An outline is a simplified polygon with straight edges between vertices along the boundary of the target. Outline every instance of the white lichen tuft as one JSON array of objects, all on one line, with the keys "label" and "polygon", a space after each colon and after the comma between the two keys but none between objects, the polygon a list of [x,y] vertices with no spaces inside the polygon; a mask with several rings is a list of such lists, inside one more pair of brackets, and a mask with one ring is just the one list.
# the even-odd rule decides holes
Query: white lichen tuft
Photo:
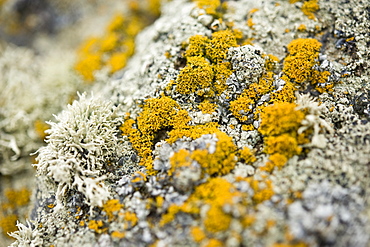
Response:
[{"label": "white lichen tuft", "polygon": [[64,195],[75,190],[82,193],[86,197],[88,206],[101,206],[111,196],[108,188],[104,183],[107,173],[105,169],[108,161],[115,156],[119,147],[118,134],[118,128],[119,122],[115,112],[115,108],[112,103],[103,101],[96,97],[86,98],[85,93],[77,100],[58,116],[55,116],[58,122],[48,122],[51,126],[50,130],[46,131],[49,135],[46,141],[48,145],[38,150],[38,164],[36,164],[38,175],[50,177],[51,183],[57,187],[56,193],[57,207],[61,207],[64,200]]},{"label": "white lichen tuft", "polygon": [[9,246],[33,247],[42,245],[42,238],[41,233],[40,233],[36,230],[34,230],[31,222],[27,220],[27,225],[25,225],[19,222],[17,222],[16,226],[17,226],[19,230],[8,234],[10,236],[16,239],[16,241],[12,244]]}]

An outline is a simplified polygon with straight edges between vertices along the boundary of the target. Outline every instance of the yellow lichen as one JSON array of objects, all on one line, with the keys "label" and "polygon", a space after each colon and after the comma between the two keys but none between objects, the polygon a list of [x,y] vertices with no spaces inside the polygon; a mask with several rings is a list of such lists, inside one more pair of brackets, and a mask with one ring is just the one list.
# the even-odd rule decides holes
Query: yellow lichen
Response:
[{"label": "yellow lichen", "polygon": [[239,157],[243,162],[244,160],[244,163],[250,164],[255,162],[256,160],[256,158],[252,152],[248,147],[245,147],[239,151]]},{"label": "yellow lichen", "polygon": [[203,56],[205,55],[205,51],[206,45],[209,40],[208,38],[202,35],[195,35],[189,38],[189,44],[187,48],[184,56],[186,57],[199,56]]},{"label": "yellow lichen", "polygon": [[179,93],[183,94],[187,94],[196,92],[200,95],[207,94],[203,90],[211,87],[214,75],[213,74],[212,68],[209,62],[205,58],[201,57],[189,57],[187,60],[187,64],[180,72],[177,78],[177,84],[176,89]]},{"label": "yellow lichen", "polygon": [[200,227],[194,226],[195,227],[191,227],[190,231],[193,238],[195,242],[199,243],[206,238],[206,236],[204,232]]},{"label": "yellow lichen", "polygon": [[90,220],[88,224],[88,228],[94,231],[95,232],[100,234],[106,232],[108,229],[103,222],[104,221],[98,220]]},{"label": "yellow lichen", "polygon": [[230,225],[232,217],[229,215],[223,212],[222,208],[218,205],[216,204],[211,206],[211,207],[207,212],[207,217],[204,221],[205,228],[206,228],[208,232],[213,233],[224,231],[228,229]]},{"label": "yellow lichen", "polygon": [[212,36],[211,40],[206,44],[206,57],[209,58],[212,63],[219,63],[223,61],[226,57],[229,48],[231,47],[235,47],[237,46],[236,39],[231,30],[223,30],[213,33]]},{"label": "yellow lichen", "polygon": [[261,119],[262,121],[259,130],[263,135],[270,136],[274,136],[279,135],[285,133],[289,133],[296,132],[300,126],[301,121],[306,117],[302,111],[294,110],[298,106],[293,103],[280,102],[282,103],[276,103],[265,108],[265,111],[261,115]]},{"label": "yellow lichen", "polygon": [[216,111],[217,105],[213,103],[212,103],[207,100],[205,101],[204,101],[198,105],[198,109],[202,111],[203,114],[211,114]]},{"label": "yellow lichen", "polygon": [[47,135],[47,134],[44,132],[50,128],[50,126],[48,124],[43,121],[39,120],[36,120],[34,123],[34,128],[36,133],[37,133],[41,140],[45,140],[45,139]]},{"label": "yellow lichen", "polygon": [[318,0],[309,0],[304,2],[301,8],[302,12],[310,19],[315,19],[315,17],[314,13],[318,11],[319,9]]},{"label": "yellow lichen", "polygon": [[123,205],[119,203],[119,200],[117,199],[110,199],[112,200],[108,200],[103,206],[103,211],[107,214],[109,221],[112,221],[114,219],[115,215],[119,210],[123,208]]},{"label": "yellow lichen", "polygon": [[218,15],[218,9],[221,5],[221,4],[220,0],[193,0],[197,5],[197,7],[205,10],[207,14],[212,15]]}]

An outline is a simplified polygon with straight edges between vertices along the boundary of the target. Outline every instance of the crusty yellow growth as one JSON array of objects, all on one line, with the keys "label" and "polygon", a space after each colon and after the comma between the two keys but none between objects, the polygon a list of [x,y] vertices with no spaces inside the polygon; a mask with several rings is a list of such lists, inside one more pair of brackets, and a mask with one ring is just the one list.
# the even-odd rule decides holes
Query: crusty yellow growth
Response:
[{"label": "crusty yellow growth", "polygon": [[45,140],[45,139],[47,135],[45,132],[46,130],[50,128],[50,126],[46,123],[45,122],[40,120],[36,120],[34,123],[34,128],[36,133],[37,133],[41,140]]},{"label": "crusty yellow growth", "polygon": [[8,201],[7,206],[8,204],[9,208],[14,209],[18,207],[26,206],[30,201],[30,197],[31,193],[28,189],[24,188],[20,190],[15,190],[9,189],[5,190],[5,196]]},{"label": "crusty yellow growth", "polygon": [[209,40],[208,37],[206,37],[202,35],[195,35],[189,38],[189,44],[187,48],[184,56],[186,57],[199,56],[204,56],[205,54],[205,49],[206,45]]},{"label": "crusty yellow growth", "polygon": [[270,247],[308,247],[309,245],[303,242],[299,241],[300,242],[292,243],[275,243]]},{"label": "crusty yellow growth", "polygon": [[190,166],[192,161],[196,161],[201,165],[203,172],[204,172],[210,175],[224,175],[228,173],[235,167],[236,161],[236,156],[235,156],[237,148],[233,142],[231,137],[220,131],[216,131],[216,135],[218,139],[214,153],[209,153],[207,149],[198,149],[190,153],[189,151],[182,149],[173,155],[170,160],[171,165],[171,169],[169,171],[169,175],[172,175],[177,168]]},{"label": "crusty yellow growth", "polygon": [[184,56],[187,60],[187,64],[180,72],[176,81],[176,91],[182,94],[196,93],[201,96],[212,97],[216,95],[220,95],[223,91],[227,89],[226,80],[232,73],[231,64],[223,61],[226,57],[228,49],[233,46],[237,46],[235,32],[228,30],[214,32],[211,38],[199,35],[195,35],[190,38]]},{"label": "crusty yellow growth", "polygon": [[213,15],[217,15],[218,13],[217,9],[221,6],[221,4],[220,0],[193,0],[197,5],[197,7],[205,10],[207,14]]},{"label": "crusty yellow growth", "polygon": [[90,82],[95,81],[95,72],[105,67],[109,67],[111,74],[125,67],[127,59],[134,54],[135,41],[135,37],[142,29],[153,21],[159,15],[160,7],[160,0],[131,0],[129,6],[129,12],[126,18],[121,15],[123,14],[117,14],[111,21],[102,37],[98,38],[90,38],[83,43],[78,51],[78,60],[74,67],[75,70],[82,76],[85,81]]},{"label": "crusty yellow growth", "polygon": [[124,217],[125,223],[124,228],[127,229],[134,227],[137,223],[138,222],[138,218],[136,214],[134,212],[126,211],[124,215]]},{"label": "crusty yellow growth", "polygon": [[224,245],[220,240],[214,239],[209,239],[207,244],[203,246],[208,247],[223,247]]},{"label": "crusty yellow growth", "polygon": [[176,169],[183,167],[188,167],[190,166],[192,161],[190,157],[190,153],[188,150],[184,149],[181,149],[173,155],[170,159],[171,168],[170,169],[168,172],[168,173],[170,176],[174,173]]},{"label": "crusty yellow growth", "polygon": [[305,116],[304,112],[295,109],[297,105],[293,103],[279,102],[265,108],[263,113],[261,113],[261,125],[259,129],[260,133],[264,135],[265,151],[266,153],[271,155],[269,159],[270,159],[262,169],[269,172],[273,171],[274,167],[282,168],[288,160],[290,158],[295,155],[299,155],[303,149],[298,145],[303,144],[299,140],[307,140],[304,138],[300,138],[297,132]]},{"label": "crusty yellow growth", "polygon": [[114,219],[115,215],[119,210],[123,208],[123,205],[119,203],[119,200],[117,199],[110,199],[112,200],[108,200],[103,206],[103,211],[107,214],[109,222],[110,221],[112,221]]},{"label": "crusty yellow growth", "polygon": [[319,9],[318,0],[309,0],[304,2],[301,8],[302,12],[310,19],[315,19],[315,17],[314,13],[318,11]]},{"label": "crusty yellow growth", "polygon": [[262,121],[259,130],[264,136],[275,136],[280,135],[286,133],[296,133],[296,132],[300,126],[301,121],[305,118],[304,112],[295,110],[298,105],[291,103],[281,102],[283,103],[276,103],[265,108],[265,111],[261,115],[261,119]]},{"label": "crusty yellow growth", "polygon": [[214,76],[213,88],[210,90],[213,91],[218,95],[227,89],[226,81],[228,77],[229,78],[233,71],[229,62],[223,62],[216,64],[212,65]]},{"label": "crusty yellow growth", "polygon": [[307,39],[298,39],[294,40],[288,45],[288,49],[289,55],[285,58],[284,63],[283,72],[291,82],[299,84],[308,83],[315,86],[316,90],[322,92],[331,91],[333,84],[326,82],[331,72],[325,71],[320,72],[312,68],[319,64],[317,60],[319,55],[319,51],[321,47],[321,43],[314,39],[309,38]]},{"label": "crusty yellow growth", "polygon": [[253,112],[254,104],[255,103],[254,99],[247,96],[247,94],[243,94],[235,100],[231,102],[230,103],[230,110],[236,118],[240,120],[241,121],[247,121],[248,119],[248,115],[249,115]]},{"label": "crusty yellow growth", "polygon": [[169,143],[173,143],[177,140],[184,137],[188,137],[194,140],[200,137],[205,134],[209,134],[214,133],[218,131],[217,126],[218,128],[218,123],[214,122],[210,122],[202,125],[190,126],[184,126],[180,128],[176,128],[169,132],[169,138],[165,140]]},{"label": "crusty yellow growth", "polygon": [[204,238],[205,240],[206,236],[204,232],[200,227],[196,226],[192,227],[191,227],[190,231],[193,238],[195,242],[200,243]]},{"label": "crusty yellow growth", "polygon": [[279,58],[271,54],[267,54],[265,57],[265,67],[267,71],[272,71],[276,69],[279,62],[280,61]]},{"label": "crusty yellow growth", "polygon": [[250,120],[253,120],[248,116],[252,116],[252,118],[258,118],[259,111],[255,111],[255,106],[257,101],[264,95],[272,91],[273,89],[272,83],[273,81],[273,72],[266,72],[260,79],[258,83],[253,83],[246,89],[244,91],[238,98],[230,103],[230,110],[237,119],[243,122]]},{"label": "crusty yellow growth", "polygon": [[305,82],[310,79],[312,73],[313,67],[317,62],[317,59],[319,55],[319,51],[322,45],[315,39],[307,38],[309,39],[298,39],[294,40],[288,45],[288,49],[289,55],[285,58],[283,71],[289,78],[295,82],[300,84]]},{"label": "crusty yellow growth", "polygon": [[223,61],[226,57],[229,48],[232,47],[236,47],[237,45],[236,39],[232,31],[228,30],[224,30],[213,33],[212,36],[211,40],[206,44],[206,57],[209,58],[212,63],[219,63]]},{"label": "crusty yellow growth", "polygon": [[102,220],[90,220],[88,224],[88,228],[94,231],[95,232],[100,234],[106,232],[108,229],[104,224]]},{"label": "crusty yellow growth", "polygon": [[287,79],[285,84],[282,89],[271,93],[270,96],[270,101],[271,103],[280,102],[286,102],[290,103],[294,102],[296,98],[295,96],[295,92],[297,89],[294,84]]},{"label": "crusty yellow growth", "polygon": [[[153,142],[160,130],[165,130],[171,128],[176,128],[174,129],[182,128],[191,120],[186,111],[180,109],[180,107],[176,101],[168,97],[162,97],[160,98],[152,98],[146,100],[142,111],[137,118],[136,121],[132,119],[127,118],[121,128],[123,135],[127,135],[133,147],[141,158],[140,165],[145,166],[147,169],[148,176],[155,173],[152,167],[152,163],[153,159],[151,154],[152,150]],[[137,129],[132,127],[137,122]]]},{"label": "crusty yellow growth", "polygon": [[272,183],[270,180],[258,181],[252,178],[248,178],[247,180],[254,191],[253,200],[253,202],[257,205],[263,202],[264,201],[269,200],[274,194]]},{"label": "crusty yellow growth", "polygon": [[18,219],[17,215],[14,214],[6,215],[5,216],[0,214],[0,228],[2,229],[2,233],[6,236],[10,237],[7,233],[13,232],[17,230],[18,230],[16,223]]},{"label": "crusty yellow growth", "polygon": [[253,153],[252,152],[248,147],[243,147],[243,149],[239,150],[239,158],[245,163],[249,164],[253,163],[257,160]]},{"label": "crusty yellow growth", "polygon": [[218,139],[214,153],[210,153],[206,150],[201,150],[197,149],[192,153],[191,158],[199,163],[202,167],[205,172],[210,175],[224,175],[229,173],[235,166],[236,162],[236,158],[235,154],[237,149],[231,138],[226,134],[220,131],[216,134]]},{"label": "crusty yellow growth", "polygon": [[124,232],[114,231],[110,234],[111,236],[111,237],[120,239],[124,238],[126,234]]},{"label": "crusty yellow growth", "polygon": [[297,31],[302,32],[306,31],[307,29],[306,25],[302,24],[301,24],[297,27]]},{"label": "crusty yellow growth", "polygon": [[291,157],[295,155],[299,155],[301,153],[302,149],[302,148],[298,146],[298,144],[297,139],[289,134],[280,134],[282,135],[274,136],[269,136],[265,137],[265,151],[270,154],[274,154],[277,153],[283,155],[287,157]]},{"label": "crusty yellow growth", "polygon": [[207,217],[204,221],[205,228],[206,228],[208,232],[215,233],[227,230],[229,228],[232,218],[230,215],[224,213],[222,209],[219,205],[212,205],[210,209],[209,209],[207,213]]},{"label": "crusty yellow growth", "polygon": [[204,101],[198,105],[198,109],[202,111],[203,114],[210,114],[214,112],[215,112],[215,111],[217,107],[217,105],[208,101],[207,99],[206,101]]},{"label": "crusty yellow growth", "polygon": [[207,93],[203,90],[211,87],[214,75],[213,74],[212,68],[209,62],[205,58],[196,56],[194,57],[188,57],[187,61],[187,65],[181,70],[177,78],[177,85],[176,89],[179,93],[183,94],[187,94],[195,92],[198,92],[199,95],[203,95]]},{"label": "crusty yellow growth", "polygon": [[[202,233],[206,234],[215,234],[228,229],[231,221],[231,216],[223,211],[223,206],[227,204],[233,204],[236,198],[242,198],[242,193],[238,192],[232,184],[225,179],[220,177],[213,178],[210,178],[207,182],[197,186],[186,202],[182,205],[176,205],[174,204],[169,207],[166,214],[162,218],[161,223],[162,226],[174,220],[175,217],[178,212],[182,212],[191,214],[195,217],[202,217],[201,219],[205,228],[195,228],[192,232],[192,236],[199,241],[204,238]],[[208,204],[210,208],[204,216],[200,215],[199,206]]]}]

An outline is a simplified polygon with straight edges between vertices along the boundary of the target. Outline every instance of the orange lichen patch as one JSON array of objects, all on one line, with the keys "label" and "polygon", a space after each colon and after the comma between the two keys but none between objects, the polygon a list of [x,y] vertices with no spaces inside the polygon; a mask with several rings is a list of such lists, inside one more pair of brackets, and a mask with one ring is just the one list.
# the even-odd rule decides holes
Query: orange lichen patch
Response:
[{"label": "orange lichen patch", "polygon": [[319,9],[318,0],[309,0],[304,2],[301,8],[302,12],[310,19],[316,19],[314,13],[318,11]]},{"label": "orange lichen patch", "polygon": [[170,159],[171,168],[168,172],[169,175],[171,176],[174,172],[177,169],[181,167],[188,167],[190,166],[192,161],[190,157],[190,153],[188,150],[184,149],[181,149],[173,155]]},{"label": "orange lichen patch", "polygon": [[204,232],[200,227],[196,226],[195,226],[190,229],[190,232],[195,242],[199,243],[206,238],[206,234]]},{"label": "orange lichen patch", "polygon": [[248,215],[250,214],[246,215],[243,217],[241,222],[243,226],[244,227],[246,228],[251,226],[256,221],[256,217],[253,215]]},{"label": "orange lichen patch", "polygon": [[95,232],[100,234],[105,232],[109,229],[104,225],[103,221],[99,220],[90,220],[88,224],[88,228],[94,231]]},{"label": "orange lichen patch", "polygon": [[[172,99],[168,97],[163,97],[159,98],[152,98],[146,100],[142,111],[137,118],[136,121],[127,117],[121,128],[123,135],[127,135],[134,148],[138,153],[141,158],[140,164],[147,168],[148,175],[151,175],[155,173],[152,167],[152,163],[153,159],[151,155],[153,143],[154,139],[160,137],[160,130],[165,130],[169,128],[173,128],[177,129],[185,126],[190,120],[190,118],[186,111],[180,109],[180,106]],[[137,122],[137,128],[132,127]]]},{"label": "orange lichen patch", "polygon": [[252,18],[249,18],[247,21],[247,25],[248,27],[253,29],[253,26],[256,24],[254,23]]},{"label": "orange lichen patch", "polygon": [[25,206],[30,202],[30,197],[31,193],[28,189],[24,188],[20,190],[15,190],[9,189],[5,190],[5,196],[8,201],[8,206],[9,204],[10,208],[15,209],[16,207],[20,207]]},{"label": "orange lichen patch", "polygon": [[306,25],[302,24],[301,24],[297,27],[297,31],[302,32],[306,31],[307,29]]},{"label": "orange lichen patch", "polygon": [[203,114],[211,114],[216,111],[217,105],[213,103],[212,103],[207,100],[205,101],[204,101],[198,105],[198,109],[202,111]]},{"label": "orange lichen patch", "polygon": [[287,80],[285,86],[284,84],[283,88],[270,94],[270,101],[271,103],[280,102],[286,102],[291,103],[295,101],[296,99],[295,92],[297,89],[294,84]]},{"label": "orange lichen patch", "polygon": [[189,44],[184,55],[185,57],[200,56],[204,56],[205,54],[205,49],[206,45],[209,40],[208,37],[206,37],[202,35],[195,35],[189,38]]},{"label": "orange lichen patch", "polygon": [[193,161],[197,161],[201,166],[204,172],[210,175],[224,175],[230,172],[235,166],[236,162],[236,158],[235,154],[237,149],[231,138],[221,131],[217,131],[216,135],[218,139],[214,153],[209,153],[207,149],[199,149],[195,150],[191,153],[185,149],[181,149],[172,156],[170,160],[171,165],[171,169],[169,171],[169,175],[173,174],[175,170],[181,167],[188,167]]},{"label": "orange lichen patch", "polygon": [[272,71],[276,69],[278,64],[279,64],[279,58],[271,54],[268,54],[264,56],[265,60],[265,67],[267,71]]},{"label": "orange lichen patch", "polygon": [[242,125],[241,129],[244,131],[250,131],[255,129],[253,125],[251,124],[244,124],[246,125]]},{"label": "orange lichen patch", "polygon": [[214,75],[213,90],[218,95],[227,89],[226,81],[228,77],[229,78],[233,71],[231,67],[231,64],[227,62],[224,62],[213,65],[212,66],[213,71]]},{"label": "orange lichen patch", "polygon": [[117,199],[110,199],[112,200],[108,200],[103,206],[103,208],[102,210],[107,214],[109,222],[110,220],[111,222],[114,218],[116,213],[123,208],[123,205],[119,203],[119,200]]},{"label": "orange lichen patch", "polygon": [[213,77],[214,77],[211,65],[205,58],[196,56],[197,57],[189,57],[187,60],[187,64],[180,72],[177,78],[177,82],[176,91],[182,94],[187,94],[192,93],[198,91],[198,94],[201,95],[205,94],[203,90],[212,86]]},{"label": "orange lichen patch", "polygon": [[136,214],[133,212],[126,211],[124,215],[124,217],[125,223],[124,228],[127,229],[134,227],[138,222],[138,218]]},{"label": "orange lichen patch", "polygon": [[229,228],[232,218],[231,216],[223,212],[222,208],[218,205],[212,205],[210,209],[207,212],[207,217],[204,221],[204,225],[207,231],[211,233],[215,233],[227,230]]},{"label": "orange lichen patch", "polygon": [[13,232],[17,230],[18,230],[16,223],[18,219],[17,215],[13,214],[9,214],[11,215],[0,215],[0,227],[2,230],[2,232],[5,236],[10,237],[7,233]]},{"label": "orange lichen patch", "polygon": [[214,239],[209,239],[207,245],[206,243],[205,247],[223,247],[224,245],[220,240]]},{"label": "orange lichen patch", "polygon": [[295,110],[296,104],[292,103],[280,102],[265,108],[263,113],[261,113],[261,125],[259,130],[264,136],[264,151],[268,154],[270,154],[269,160],[261,170],[272,172],[275,167],[282,168],[288,160],[290,158],[301,153],[303,148],[298,145],[305,144],[308,140],[307,135],[311,131],[307,131],[299,135],[297,133],[302,121],[305,117],[305,113],[299,110]]},{"label": "orange lichen patch", "polygon": [[111,236],[111,237],[120,239],[124,238],[126,234],[125,233],[125,232],[114,231],[110,234]]},{"label": "orange lichen patch", "polygon": [[239,159],[245,163],[249,164],[253,163],[257,160],[253,153],[252,152],[248,147],[243,147],[243,149],[239,150]]},{"label": "orange lichen patch", "polygon": [[213,33],[212,36],[211,40],[206,44],[206,57],[209,58],[212,63],[219,63],[223,61],[226,57],[229,48],[231,47],[235,47],[237,46],[236,39],[232,31],[228,30],[224,30]]},{"label": "orange lichen patch", "polygon": [[261,167],[261,170],[266,171],[271,173],[273,171],[274,167],[278,167],[280,169],[285,165],[288,160],[288,158],[284,155],[277,153],[270,155],[269,160],[264,167]]},{"label": "orange lichen patch", "polygon": [[105,67],[109,67],[111,74],[123,68],[126,64],[127,59],[132,56],[134,52],[135,40],[136,35],[146,26],[152,22],[159,15],[160,7],[160,0],[149,0],[145,1],[134,1],[130,1],[129,13],[124,18],[121,13],[113,17],[109,25],[107,26],[105,34],[100,38],[90,38],[83,43],[78,51],[78,60],[74,67],[77,72],[88,82],[91,82],[95,80],[95,72]]},{"label": "orange lichen patch", "polygon": [[197,149],[191,154],[191,158],[199,163],[205,172],[210,175],[224,175],[230,172],[235,167],[236,161],[236,156],[235,156],[237,148],[233,142],[231,137],[224,133],[219,131],[216,135],[218,139],[216,146],[216,150],[212,153],[210,153],[206,150],[201,150]]},{"label": "orange lichen patch", "polygon": [[253,202],[257,205],[263,202],[264,201],[269,200],[274,194],[274,193],[271,180],[259,181],[255,180],[251,178],[248,178],[247,180],[254,191],[253,200]]},{"label": "orange lichen patch", "polygon": [[309,245],[303,242],[299,241],[298,242],[292,243],[275,243],[270,247],[308,247]]},{"label": "orange lichen patch", "polygon": [[[230,110],[237,119],[243,122],[250,121],[254,118],[258,118],[259,111],[256,110],[256,102],[264,95],[271,92],[273,89],[272,81],[273,82],[273,72],[266,72],[260,79],[258,83],[253,83],[246,89],[244,91],[238,98],[230,103]],[[264,107],[263,105],[259,107]]]},{"label": "orange lichen patch", "polygon": [[51,127],[46,123],[45,122],[40,120],[36,120],[34,123],[34,128],[36,133],[37,133],[41,140],[44,140],[46,138],[47,134],[44,132]]},{"label": "orange lichen patch", "polygon": [[219,15],[219,10],[218,10],[221,6],[221,1],[219,0],[193,0],[197,5],[197,7],[205,10],[207,14],[217,16]]},{"label": "orange lichen patch", "polygon": [[299,155],[301,153],[302,149],[302,148],[298,146],[297,139],[289,134],[282,134],[278,136],[268,136],[264,139],[265,141],[265,152],[269,154],[273,154],[278,153],[287,157],[291,157],[295,155]]},{"label": "orange lichen patch", "polygon": [[255,103],[254,99],[249,97],[245,94],[242,95],[235,100],[231,102],[230,103],[230,110],[236,118],[243,122],[248,120],[248,115],[250,115],[253,111],[254,103]]},{"label": "orange lichen patch", "polygon": [[313,67],[317,62],[317,59],[319,55],[319,51],[322,46],[320,42],[315,39],[307,38],[309,39],[298,39],[294,40],[288,45],[288,49],[289,55],[285,58],[283,71],[289,78],[295,82],[300,84],[310,79],[312,73]]},{"label": "orange lichen patch", "polygon": [[165,140],[169,143],[173,143],[177,140],[184,137],[188,137],[194,140],[200,137],[205,134],[210,134],[219,131],[217,128],[219,123],[213,122],[210,123],[207,123],[202,125],[190,126],[189,125],[174,129],[168,133],[169,137],[169,138]]},{"label": "orange lichen patch", "polygon": [[128,58],[127,53],[123,52],[114,52],[107,61],[107,65],[110,66],[112,72],[113,72],[117,71],[126,66],[126,63]]},{"label": "orange lichen patch", "polygon": [[260,10],[258,8],[254,8],[250,10],[249,13],[250,14],[252,14]]},{"label": "orange lichen patch", "polygon": [[268,136],[274,136],[279,135],[285,133],[295,133],[298,129],[302,120],[303,120],[305,116],[303,112],[295,110],[298,105],[292,103],[281,102],[283,103],[276,103],[265,108],[265,111],[261,115],[261,119],[262,121],[259,130],[263,135]]}]

